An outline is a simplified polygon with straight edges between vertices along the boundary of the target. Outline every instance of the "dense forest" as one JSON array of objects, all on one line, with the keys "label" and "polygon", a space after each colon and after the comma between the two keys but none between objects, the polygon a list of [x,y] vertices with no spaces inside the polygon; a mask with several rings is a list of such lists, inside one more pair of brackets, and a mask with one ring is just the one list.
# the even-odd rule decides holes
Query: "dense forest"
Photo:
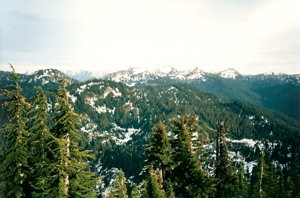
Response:
[{"label": "dense forest", "polygon": [[[209,102],[215,96],[200,95],[185,96],[186,93],[179,90],[188,88],[184,86],[177,86],[178,93],[194,100],[207,101],[203,106],[195,107],[189,99],[185,101],[177,98],[182,103],[186,103],[176,112],[172,112],[174,103],[167,97],[158,99],[140,100],[144,104],[139,106],[140,114],[128,104],[122,107],[126,110],[115,110],[114,118],[116,125],[138,127],[140,117],[152,117],[151,122],[143,125],[140,130],[152,130],[148,139],[138,140],[139,147],[129,144],[113,147],[120,150],[108,150],[110,146],[116,144],[110,139],[106,144],[100,135],[94,138],[84,132],[86,120],[100,120],[103,128],[108,130],[111,125],[111,115],[107,113],[99,115],[95,113],[83,114],[88,111],[94,112],[90,107],[82,104],[92,92],[81,95],[77,92],[77,100],[73,104],[71,94],[78,90],[78,85],[68,85],[67,79],[60,80],[58,89],[44,90],[39,86],[32,91],[34,98],[29,101],[24,97],[18,76],[13,69],[12,74],[14,83],[1,90],[1,99],[7,120],[1,130],[0,171],[0,197],[150,197],[219,197],[299,197],[299,149],[298,145],[299,135],[297,129],[297,123],[291,128],[277,122],[264,126],[260,124],[244,123],[243,134],[240,134],[241,116],[241,109],[252,112],[253,109],[238,102],[223,102],[217,98],[218,104]],[[239,148],[231,138],[245,138],[243,137],[259,138],[264,141],[256,145],[252,155],[247,157],[257,162],[251,171],[245,169],[244,161],[240,155],[234,155],[238,159],[233,159],[232,150],[239,152],[244,152],[245,148]],[[113,172],[114,177],[108,177],[97,171],[97,161],[113,163],[110,166],[119,168]],[[105,100],[98,100],[93,103],[104,103],[108,109],[114,109],[119,101],[112,100],[113,96],[111,93]],[[270,137],[263,132],[267,128],[271,130],[281,142],[271,141],[274,136]],[[154,88],[146,87],[140,92],[141,96],[149,92],[155,99]],[[144,110],[149,102],[155,103],[157,110]],[[133,174],[137,170],[139,175],[134,180],[125,177]],[[230,113],[225,114],[217,109],[230,109]],[[211,112],[205,107],[216,108],[216,112]],[[116,84],[120,90],[126,90],[121,84]],[[263,116],[256,118],[255,122],[259,123]],[[291,157],[285,159],[284,155],[290,153]],[[162,110],[171,114],[159,114]],[[127,157],[131,153],[140,155]],[[108,158],[109,153],[116,159]],[[232,131],[228,133],[229,124]],[[146,115],[142,112],[153,112]],[[53,105],[49,108],[49,100]],[[167,100],[162,103],[157,100]],[[76,107],[81,103],[81,109]],[[180,112],[185,114],[178,117]],[[283,148],[288,150],[280,152]],[[138,151],[132,150],[144,148]],[[214,117],[217,111],[218,116]],[[237,111],[240,115],[236,116]]]}]

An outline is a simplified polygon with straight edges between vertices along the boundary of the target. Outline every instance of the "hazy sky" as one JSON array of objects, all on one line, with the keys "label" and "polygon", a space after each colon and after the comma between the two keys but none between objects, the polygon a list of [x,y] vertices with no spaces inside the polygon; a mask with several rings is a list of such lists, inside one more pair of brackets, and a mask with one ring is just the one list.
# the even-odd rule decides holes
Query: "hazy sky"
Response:
[{"label": "hazy sky", "polygon": [[8,63],[13,64],[19,72],[51,67],[66,70],[97,70],[108,71],[124,69],[131,67],[151,67],[156,68],[171,65],[178,69],[184,69],[197,66],[205,71],[218,71],[232,67],[244,74],[252,74],[272,71],[290,73],[300,73],[300,21],[300,0],[48,0],[0,0],[0,70],[8,69]]}]

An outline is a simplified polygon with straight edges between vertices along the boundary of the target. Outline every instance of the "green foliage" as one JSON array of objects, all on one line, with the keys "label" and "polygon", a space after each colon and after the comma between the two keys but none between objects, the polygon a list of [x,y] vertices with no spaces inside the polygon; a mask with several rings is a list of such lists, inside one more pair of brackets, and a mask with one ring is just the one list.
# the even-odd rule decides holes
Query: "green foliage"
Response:
[{"label": "green foliage", "polygon": [[[81,149],[78,143],[81,137],[77,128],[80,126],[80,116],[76,114],[68,100],[68,93],[66,87],[66,81],[62,81],[61,88],[59,89],[57,98],[58,104],[55,108],[55,115],[53,119],[53,126],[50,134],[49,125],[49,117],[47,111],[48,108],[47,99],[41,87],[36,89],[36,96],[28,113],[27,109],[31,106],[25,100],[20,86],[18,77],[13,68],[12,75],[15,83],[6,89],[1,90],[1,95],[5,97],[4,105],[10,114],[8,122],[5,125],[1,137],[6,141],[1,144],[0,160],[1,158],[0,171],[0,197],[86,197],[97,197],[94,188],[98,180],[89,169],[87,160],[93,158],[89,151]],[[30,119],[26,118],[29,114]]]},{"label": "green foliage", "polygon": [[182,116],[178,119],[174,119],[172,127],[172,133],[174,134],[174,138],[172,141],[172,154],[174,163],[174,167],[170,174],[171,179],[176,197],[206,197],[211,194],[213,190],[210,179],[207,174],[203,171],[201,161],[198,157],[193,149],[191,134],[194,132],[193,129],[197,128],[195,123],[192,118],[186,116]]},{"label": "green foliage", "polygon": [[238,165],[237,176],[237,182],[235,186],[234,194],[235,195],[231,197],[239,198],[243,198],[248,196],[248,184],[244,175],[244,165],[241,161]]},{"label": "green foliage", "polygon": [[[17,189],[25,190],[24,194],[28,197],[41,197],[45,196],[60,197],[96,197],[94,188],[99,178],[95,178],[89,167],[98,175],[113,167],[122,168],[127,175],[132,177],[134,182],[140,182],[143,178],[139,175],[146,159],[154,168],[154,173],[160,189],[164,189],[166,197],[215,197],[215,187],[221,184],[217,179],[209,176],[208,171],[212,171],[205,158],[211,159],[211,153],[205,151],[203,145],[210,146],[210,138],[215,138],[214,127],[216,122],[222,119],[228,124],[228,132],[227,137],[231,139],[241,139],[246,138],[265,141],[264,150],[266,155],[264,168],[266,168],[262,196],[293,197],[299,196],[299,132],[300,123],[276,112],[267,111],[241,102],[225,100],[210,94],[200,92],[185,84],[128,87],[123,84],[109,81],[95,80],[80,84],[70,83],[68,89],[71,95],[77,98],[73,104],[69,102],[67,83],[63,81],[56,98],[53,94],[48,99],[48,103],[53,105],[48,113],[55,114],[50,121],[46,111],[44,97],[33,103],[29,123],[25,117],[25,106],[21,117],[25,131],[20,139],[21,143],[18,148],[25,147],[15,155],[12,140],[10,136],[20,129],[17,123],[18,118],[11,116],[17,112],[11,109],[18,109],[14,104],[12,93],[18,92],[24,96],[33,96],[32,86],[42,85],[44,90],[54,90],[59,86],[54,78],[52,83],[44,84],[42,79],[35,80],[34,76],[21,75],[21,83],[16,83],[25,90],[16,91],[16,87],[11,86],[6,90],[1,90],[0,103],[6,105],[0,108],[0,125],[5,124],[5,131],[1,130],[0,153],[0,171],[1,196],[6,188],[11,192]],[[248,186],[242,164],[235,168],[228,155],[227,146],[229,150],[247,157],[245,162],[252,162],[257,159],[260,152],[260,144],[253,147],[227,141],[228,145],[218,145],[226,149],[219,150],[220,155],[218,171],[224,172],[221,179],[227,192],[226,197],[247,197]],[[264,102],[272,100],[278,94],[266,89],[261,89],[258,95],[253,90],[249,92],[238,85],[232,85],[233,80],[221,79],[218,83],[222,89],[217,90],[221,95],[228,91],[230,86],[238,86],[236,90],[230,91],[238,98],[250,97],[260,104],[260,96],[265,93],[270,96]],[[1,175],[10,174],[10,178],[21,179],[12,175],[18,167],[7,169],[8,161],[16,160],[27,161],[27,167],[24,162],[21,167],[24,172],[24,182],[21,188],[11,179],[6,182],[8,177]],[[120,143],[130,127],[140,131],[130,135],[129,141]],[[281,175],[276,175],[272,160],[284,165]],[[258,168],[254,168],[254,175],[249,186],[250,195],[257,196],[251,189],[255,184]],[[141,197],[141,190],[138,186],[132,193],[132,197]],[[0,87],[7,85],[10,81],[0,75]],[[79,130],[82,120],[86,129],[94,129],[84,134]],[[111,111],[97,113],[97,108],[104,106]],[[175,117],[182,114],[197,115],[193,117],[187,116],[170,121]],[[97,158],[93,160],[91,153],[83,149],[92,149]],[[150,140],[146,155],[143,149],[145,144],[149,142],[149,136]],[[116,96],[108,90],[114,90],[119,92],[121,96]],[[292,90],[285,86],[289,93],[283,96],[285,101]],[[156,123],[163,119],[167,128]],[[297,107],[291,110],[284,113],[292,114]],[[12,151],[12,157],[7,158],[8,151]],[[76,113],[85,114],[85,120]],[[105,183],[109,182],[110,177],[105,177]],[[278,103],[270,104],[282,108]],[[10,115],[10,123],[5,120]],[[290,104],[294,104],[296,100],[291,100]],[[149,183],[147,176],[145,186]],[[93,97],[94,105],[90,102]],[[148,196],[145,189],[144,196]],[[5,196],[12,197],[12,193]],[[32,84],[27,83],[32,79]],[[43,75],[42,71],[37,75]],[[277,93],[283,93],[283,89]]]},{"label": "green foliage", "polygon": [[31,169],[30,180],[30,184],[32,188],[31,197],[54,197],[52,193],[51,193],[54,182],[52,175],[52,172],[56,165],[52,162],[53,156],[53,148],[56,144],[56,138],[51,134],[49,129],[47,125],[47,99],[41,87],[36,89],[36,94],[35,99],[32,105],[31,111],[29,112],[32,116],[30,119],[30,126],[29,130],[30,134],[29,141],[30,152],[29,163]]},{"label": "green foliage", "polygon": [[268,198],[275,197],[276,195],[277,183],[275,177],[275,169],[273,165],[268,159],[266,160],[265,154],[266,153],[262,152],[257,165],[253,168],[250,184],[250,191],[249,196],[255,198],[253,197]]},{"label": "green foliage", "polygon": [[14,80],[14,84],[9,86],[10,90],[1,90],[1,95],[3,95],[7,98],[3,105],[7,108],[10,114],[8,122],[4,127],[5,146],[1,150],[2,161],[0,167],[0,197],[26,197],[28,194],[29,186],[28,179],[29,173],[28,160],[29,154],[27,140],[29,136],[29,133],[26,128],[27,119],[26,116],[26,110],[30,105],[26,102],[25,98],[21,93],[22,89],[19,85],[19,79],[12,65],[12,76]]},{"label": "green foliage", "polygon": [[149,168],[148,173],[147,179],[146,182],[146,189],[143,196],[141,197],[146,198],[163,198],[165,197],[165,193],[164,192],[161,188],[158,180],[158,176],[155,173],[152,168]]},{"label": "green foliage", "polygon": [[96,197],[96,193],[93,189],[97,182],[97,178],[94,178],[93,173],[88,170],[88,165],[86,161],[87,159],[91,159],[94,156],[89,152],[91,151],[83,150],[78,146],[78,141],[80,138],[80,134],[77,128],[80,126],[80,116],[74,112],[70,103],[69,104],[68,92],[66,88],[66,81],[62,80],[60,88],[58,90],[57,101],[59,102],[55,108],[55,115],[53,119],[54,125],[52,129],[52,133],[59,139],[58,150],[56,151],[55,160],[58,164],[57,165],[58,169],[56,175],[58,183],[58,187],[57,191],[58,197]]},{"label": "green foliage", "polygon": [[109,198],[128,198],[127,191],[126,182],[126,178],[123,171],[121,169],[116,179],[112,185],[108,187],[110,191],[108,195],[104,197]]},{"label": "green foliage", "polygon": [[170,169],[171,161],[171,147],[166,129],[166,128],[162,122],[159,122],[154,128],[150,138],[150,142],[147,149],[148,153],[148,155],[147,162],[152,165],[155,169],[158,169],[160,176],[159,174],[159,179],[161,184],[164,182],[165,176],[167,169]]},{"label": "green foliage", "polygon": [[216,189],[216,197],[229,198],[233,197],[233,196],[236,192],[235,186],[239,185],[238,184],[238,179],[236,174],[235,173],[235,169],[228,155],[228,150],[226,142],[226,128],[223,122],[222,121],[218,127],[217,126],[216,147],[216,156],[215,167]]}]

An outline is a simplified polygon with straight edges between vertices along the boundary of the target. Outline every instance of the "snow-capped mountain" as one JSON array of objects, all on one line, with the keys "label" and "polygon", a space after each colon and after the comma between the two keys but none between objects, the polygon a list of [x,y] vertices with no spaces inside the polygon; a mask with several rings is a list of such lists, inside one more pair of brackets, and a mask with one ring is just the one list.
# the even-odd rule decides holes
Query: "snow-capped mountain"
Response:
[{"label": "snow-capped mountain", "polygon": [[167,79],[172,80],[190,81],[197,80],[206,81],[209,79],[214,79],[219,78],[230,79],[239,81],[254,80],[258,81],[261,80],[270,80],[277,81],[283,83],[289,83],[287,82],[298,84],[300,83],[300,74],[293,75],[268,73],[269,74],[247,75],[243,75],[234,69],[230,68],[220,72],[216,73],[205,72],[197,67],[189,69],[182,71],[176,69],[173,67],[169,66],[161,68],[158,69],[150,70],[138,68],[131,68],[111,73],[104,76],[102,78],[118,82],[122,82],[128,85],[132,86],[136,84],[144,84],[149,82],[153,83],[154,80],[158,80]]},{"label": "snow-capped mountain", "polygon": [[187,80],[200,79],[205,80],[205,72],[198,68],[191,69],[184,71],[180,71],[176,69],[173,67],[164,67],[164,68],[152,70],[146,70],[134,68],[129,68],[128,70],[124,70],[112,73],[107,75],[103,77],[104,79],[113,80],[113,81],[126,83],[127,85],[132,86],[136,84],[137,83],[146,83],[153,80],[156,80],[164,78],[168,79],[181,80]]},{"label": "snow-capped mountain", "polygon": [[298,101],[300,100],[300,75],[276,74],[272,73],[268,74],[250,75],[242,75],[236,70],[231,68],[217,73],[204,72],[198,67],[184,71],[180,71],[172,67],[165,67],[160,69],[150,70],[145,70],[133,68],[112,73],[105,76],[102,78],[118,82],[122,82],[129,86],[162,85],[167,85],[181,83],[186,83],[191,85],[201,91],[212,93],[225,98],[244,101],[255,105],[264,107],[281,112],[297,120],[300,120],[300,105]]},{"label": "snow-capped mountain", "polygon": [[43,85],[51,83],[57,83],[60,79],[67,78],[69,77],[67,75],[63,73],[58,70],[54,69],[45,69],[43,70],[39,70],[30,75],[28,75],[28,82],[31,83],[39,83]]},{"label": "snow-capped mountain", "polygon": [[227,78],[236,79],[237,77],[241,77],[241,74],[239,73],[235,70],[231,68],[228,69],[223,71],[222,70],[219,74],[219,76],[223,78]]},{"label": "snow-capped mountain", "polygon": [[[184,114],[196,115],[201,126],[201,130],[206,132],[213,138],[215,123],[221,119],[227,122],[229,127],[227,140],[230,145],[230,156],[238,160],[243,160],[245,169],[250,171],[257,162],[257,150],[264,147],[278,166],[288,167],[297,153],[298,128],[299,122],[294,123],[276,114],[272,115],[254,106],[239,102],[220,98],[212,94],[199,91],[201,86],[215,90],[219,93],[232,94],[236,91],[243,92],[247,97],[255,92],[245,85],[254,79],[249,78],[247,82],[238,86],[234,82],[243,82],[240,77],[232,78],[224,78],[216,74],[206,73],[197,68],[186,71],[178,71],[171,68],[167,71],[158,70],[145,72],[132,69],[129,73],[126,69],[123,74],[142,77],[146,76],[154,78],[152,82],[160,83],[160,86],[152,86],[148,84],[144,86],[127,86],[123,83],[99,79],[83,82],[79,82],[71,79],[68,88],[70,98],[77,113],[84,115],[83,125],[80,129],[85,135],[89,147],[96,155],[96,159],[92,163],[94,171],[99,174],[106,175],[117,168],[121,168],[127,175],[137,178],[143,166],[145,154],[144,150],[154,126],[159,120],[163,120],[165,124],[170,124],[173,117]],[[37,71],[31,75],[21,75],[20,80],[25,94],[31,98],[35,94],[30,91],[34,86],[42,86],[47,91],[49,87],[56,91],[57,80],[67,76],[58,71],[49,69]],[[281,90],[288,92],[292,87],[285,87],[276,86],[275,81],[266,79],[256,86],[258,93],[265,88],[265,82],[269,82],[276,87],[276,93]],[[0,84],[0,89],[9,84],[9,72],[0,72],[0,80],[4,79]],[[0,126],[5,116],[0,106]],[[206,147],[213,150],[214,144],[212,140]],[[281,97],[280,102],[284,101],[288,99]],[[182,81],[183,77],[190,80]],[[56,102],[52,101],[52,108]],[[191,82],[185,84],[181,82]]]},{"label": "snow-capped mountain", "polygon": [[63,71],[66,75],[81,82],[88,81],[86,80],[97,79],[102,78],[103,76],[107,74],[107,72],[101,71],[86,71],[80,70],[82,71],[77,71],[65,70],[67,71]]}]

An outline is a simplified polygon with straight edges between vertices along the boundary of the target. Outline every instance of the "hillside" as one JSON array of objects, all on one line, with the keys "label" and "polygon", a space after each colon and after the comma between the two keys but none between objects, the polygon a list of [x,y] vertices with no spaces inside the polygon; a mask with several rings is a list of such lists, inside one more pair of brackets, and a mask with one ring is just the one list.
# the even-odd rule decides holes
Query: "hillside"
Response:
[{"label": "hillside", "polygon": [[224,98],[238,100],[250,103],[259,107],[267,108],[273,110],[283,113],[293,119],[300,121],[300,75],[294,75],[280,74],[276,75],[272,73],[268,74],[252,75],[242,75],[234,69],[230,69],[217,73],[212,73],[204,72],[199,68],[183,71],[179,71],[172,67],[165,71],[156,70],[154,71],[148,71],[138,70],[131,68],[127,70],[117,72],[106,75],[104,78],[118,82],[122,82],[130,86],[141,86],[151,84],[164,85],[178,83],[186,83],[191,85],[201,91],[211,93]]},{"label": "hillside", "polygon": [[[126,177],[135,183],[141,179],[139,175],[145,164],[145,144],[149,143],[149,139],[154,125],[161,121],[168,127],[173,119],[185,114],[190,115],[195,115],[200,126],[199,134],[205,132],[209,134],[211,140],[205,147],[210,161],[207,165],[208,171],[212,171],[212,164],[209,164],[213,158],[214,148],[214,138],[216,134],[216,123],[223,120],[228,127],[228,140],[231,158],[244,161],[245,171],[251,172],[258,159],[259,151],[263,149],[269,154],[277,167],[284,168],[288,174],[292,174],[298,158],[300,126],[299,122],[243,102],[222,98],[206,92],[202,92],[190,82],[185,84],[180,81],[174,81],[161,78],[142,84],[136,84],[136,86],[128,86],[120,82],[97,79],[79,83],[79,82],[70,78],[68,87],[70,100],[73,104],[75,111],[85,116],[81,130],[85,137],[80,143],[95,153],[96,158],[91,164],[93,171],[100,175],[106,175],[105,181],[108,185],[116,168],[124,170]],[[50,114],[56,102],[52,96],[52,91],[56,90],[58,80],[67,76],[56,70],[42,70],[30,75],[20,75],[24,95],[30,100],[32,96],[32,87],[41,86],[48,92],[48,110]],[[10,73],[1,72],[1,89],[10,83]],[[6,111],[1,107],[1,124],[6,122]],[[222,82],[231,82],[235,79],[217,78]],[[207,76],[206,82],[210,80]]]}]

